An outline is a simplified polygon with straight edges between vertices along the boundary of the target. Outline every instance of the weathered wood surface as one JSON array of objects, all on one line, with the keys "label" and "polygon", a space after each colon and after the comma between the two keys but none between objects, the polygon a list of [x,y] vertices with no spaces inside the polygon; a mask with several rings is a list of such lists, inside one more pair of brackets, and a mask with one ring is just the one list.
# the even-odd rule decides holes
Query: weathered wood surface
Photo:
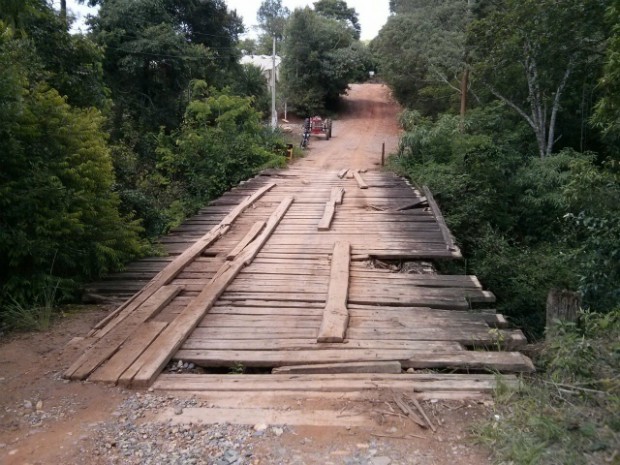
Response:
[{"label": "weathered wood surface", "polygon": [[344,242],[337,242],[334,246],[332,257],[329,286],[326,303],[321,324],[316,342],[343,342],[349,321],[349,315],[347,307],[347,302],[349,291],[350,244]]},{"label": "weathered wood surface", "polygon": [[[376,260],[440,260],[460,257],[431,192],[420,193],[392,173],[369,171],[362,177],[358,170],[324,171],[294,167],[284,171],[271,171],[229,191],[160,241],[169,255],[141,260],[128,266],[126,271],[91,286],[92,293],[132,298],[98,326],[88,339],[91,347],[65,374],[79,380],[92,373],[91,380],[140,387],[154,384],[161,389],[232,391],[272,390],[281,391],[349,391],[382,388],[429,391],[488,392],[495,386],[494,378],[461,374],[424,377],[399,374],[397,368],[435,368],[461,371],[528,372],[533,369],[531,361],[516,351],[527,342],[519,330],[511,330],[505,318],[491,310],[474,310],[495,300],[474,276],[449,276],[429,273],[430,264],[418,273],[400,273]],[[206,368],[240,365],[275,369],[292,375],[245,375],[238,377],[159,375],[170,360],[189,361]],[[146,303],[150,292],[157,293],[157,289],[177,289],[150,314]],[[376,374],[343,374],[355,370],[372,371]],[[332,377],[307,374],[318,370]]]},{"label": "weathered wood surface", "polygon": [[301,365],[285,366],[272,369],[272,374],[319,374],[334,373],[338,374],[347,373],[386,373],[397,374],[401,373],[402,368],[400,363],[395,361],[379,362],[371,362],[329,363],[324,363],[313,365]]},{"label": "weathered wood surface", "polygon": [[[161,375],[153,386],[155,390],[212,391],[268,391],[272,392],[285,391],[305,391],[338,392],[361,391],[384,389],[412,392],[444,391],[483,392],[493,392],[497,386],[497,379],[496,375],[436,374],[355,374],[297,375]],[[502,378],[503,385],[510,388],[516,388],[520,385],[518,379],[510,374]]]}]

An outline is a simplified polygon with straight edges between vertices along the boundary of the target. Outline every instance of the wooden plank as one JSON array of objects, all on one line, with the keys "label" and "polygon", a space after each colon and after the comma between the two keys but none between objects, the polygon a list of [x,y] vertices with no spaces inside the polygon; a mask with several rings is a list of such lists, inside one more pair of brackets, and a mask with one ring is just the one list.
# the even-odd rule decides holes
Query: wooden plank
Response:
[{"label": "wooden plank", "polygon": [[395,209],[397,212],[409,210],[414,208],[423,206],[423,205],[428,203],[426,197],[421,197],[411,202],[409,202]]},{"label": "wooden plank", "polygon": [[155,315],[173,299],[183,289],[178,286],[163,286],[156,291],[138,307],[135,310],[132,314],[125,319],[124,324],[107,333],[102,337],[95,340],[91,347],[84,353],[67,369],[63,375],[64,377],[75,380],[83,380],[93,371],[97,368],[117,351],[120,346],[134,333],[139,326]]},{"label": "wooden plank", "polygon": [[402,362],[403,368],[414,368],[418,369],[433,368],[464,369],[491,370],[501,372],[520,373],[530,373],[535,371],[535,367],[530,359],[519,352],[494,352],[472,351],[461,351],[454,353],[434,353],[430,354],[418,353],[410,359]]},{"label": "wooden plank", "polygon": [[95,382],[101,382],[115,384],[123,373],[146,349],[168,324],[164,322],[153,321],[142,324],[126,343],[122,347],[119,351],[114,354],[104,365],[96,370],[90,375],[89,380]]},{"label": "wooden plank", "polygon": [[337,177],[341,179],[344,178],[349,170],[345,168],[338,172]]},{"label": "wooden plank", "polygon": [[388,361],[384,362],[359,362],[306,365],[299,365],[273,368],[272,374],[313,374],[336,373],[387,373],[398,374],[402,371],[400,362],[395,361]]},{"label": "wooden plank", "polygon": [[253,340],[237,339],[220,340],[211,338],[202,338],[198,335],[192,334],[185,342],[182,347],[183,350],[248,350],[273,351],[286,350],[290,351],[303,350],[313,350],[317,351],[335,349],[374,349],[408,351],[423,353],[440,352],[454,353],[465,349],[458,343],[450,341],[401,341],[379,340],[346,340],[342,343],[317,343],[315,338],[285,339],[260,339],[258,334]]},{"label": "wooden plank", "polygon": [[205,249],[228,231],[231,225],[245,210],[277,184],[271,183],[263,187],[247,198],[229,213],[224,218],[220,223],[172,261],[160,272],[142,289],[115,311],[112,316],[101,321],[94,329],[102,329],[94,335],[101,337],[121,322],[130,314],[163,286],[168,285],[185,267],[189,263],[202,254]]},{"label": "wooden plank", "polygon": [[246,350],[194,350],[180,349],[174,356],[174,360],[181,360],[205,367],[228,367],[238,363],[248,367],[272,367],[296,365],[309,365],[331,363],[374,362],[385,361],[407,361],[416,357],[416,353],[410,350],[360,349],[344,349],[306,350],[278,350],[266,351],[258,350],[254,351]]},{"label": "wooden plank", "polygon": [[[494,392],[498,378],[494,375],[398,374],[331,374],[325,375],[313,374],[311,375],[161,375],[153,386],[154,389],[166,391],[174,390],[187,391],[226,391],[230,392],[251,391],[269,391],[273,392],[286,391],[348,392],[357,391],[371,391],[375,392],[379,389],[385,389],[410,392],[415,389],[416,393],[437,391],[446,392]],[[511,375],[505,375],[500,378],[503,385],[514,388],[519,386],[519,380]]]},{"label": "wooden plank", "polygon": [[343,202],[343,198],[345,193],[345,189],[341,187],[336,187],[332,188],[331,193],[330,202],[332,202],[336,205],[341,205]]},{"label": "wooden plank", "polygon": [[130,382],[132,386],[141,387],[149,386],[205,315],[211,308],[244,266],[251,262],[262,246],[277,226],[293,201],[293,197],[287,197],[281,203],[268,220],[264,230],[258,238],[232,262],[225,264],[226,270],[217,274],[212,283],[205,288],[170,324],[153,343],[122,377],[119,381],[126,383]]},{"label": "wooden plank", "polygon": [[455,245],[453,237],[446,224],[443,216],[440,209],[435,200],[431,191],[427,186],[423,186],[423,190],[424,192],[430,207],[441,230],[447,249],[451,251],[456,251],[460,249]]},{"label": "wooden plank", "polygon": [[318,231],[325,231],[330,229],[330,226],[335,213],[335,204],[331,201],[326,204],[324,213],[317,226]]},{"label": "wooden plank", "polygon": [[246,266],[251,264],[273,233],[288,210],[294,201],[294,197],[288,196],[283,199],[278,206],[275,211],[271,214],[266,223],[263,231],[255,241],[247,247],[239,257],[243,260]]},{"label": "wooden plank", "polygon": [[246,248],[248,244],[252,242],[261,231],[265,225],[265,221],[259,221],[254,223],[252,227],[240,242],[236,246],[226,257],[227,260],[232,260],[238,255]]},{"label": "wooden plank", "polygon": [[353,172],[353,176],[357,182],[359,188],[362,189],[368,189],[368,186],[362,177],[359,172],[359,170],[354,170]]},{"label": "wooden plank", "polygon": [[350,254],[350,244],[346,242],[337,242],[334,246],[332,257],[330,276],[330,281],[327,299],[322,321],[317,340],[319,342],[341,342],[344,340],[349,318],[347,307],[347,302],[349,282]]}]

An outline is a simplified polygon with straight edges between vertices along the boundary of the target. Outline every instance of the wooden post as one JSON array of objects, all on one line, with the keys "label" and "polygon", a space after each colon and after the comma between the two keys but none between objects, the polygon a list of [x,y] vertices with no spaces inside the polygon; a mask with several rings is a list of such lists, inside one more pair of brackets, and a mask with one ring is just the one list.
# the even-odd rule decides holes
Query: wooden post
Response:
[{"label": "wooden post", "polygon": [[381,166],[384,166],[385,164],[385,141],[382,145],[381,163]]},{"label": "wooden post", "polygon": [[581,297],[578,293],[566,290],[552,289],[548,294],[546,306],[546,333],[548,338],[553,333],[552,328],[559,322],[576,322],[578,318],[578,314],[581,303]]}]

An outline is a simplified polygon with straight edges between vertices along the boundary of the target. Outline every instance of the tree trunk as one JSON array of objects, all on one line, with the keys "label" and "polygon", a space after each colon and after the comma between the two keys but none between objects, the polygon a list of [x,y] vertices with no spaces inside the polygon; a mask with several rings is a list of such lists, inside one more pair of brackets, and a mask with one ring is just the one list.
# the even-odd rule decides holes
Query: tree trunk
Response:
[{"label": "tree trunk", "polygon": [[548,294],[546,306],[546,334],[547,338],[553,335],[553,327],[560,322],[576,322],[578,318],[578,314],[581,306],[581,297],[578,293],[566,290],[552,289]]},{"label": "tree trunk", "polygon": [[67,4],[66,0],[60,0],[60,16],[66,26],[67,24]]},{"label": "tree trunk", "polygon": [[468,102],[468,97],[469,69],[466,67],[463,72],[461,83],[461,93],[460,108],[461,126],[460,128],[462,133],[464,130],[464,122],[466,114]]}]

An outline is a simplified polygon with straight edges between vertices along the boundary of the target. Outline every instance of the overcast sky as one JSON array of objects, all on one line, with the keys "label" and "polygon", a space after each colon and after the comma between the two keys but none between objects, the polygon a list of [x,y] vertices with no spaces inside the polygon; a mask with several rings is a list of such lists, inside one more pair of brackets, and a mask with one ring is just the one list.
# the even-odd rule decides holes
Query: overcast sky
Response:
[{"label": "overcast sky", "polygon": [[[387,20],[389,12],[389,0],[347,0],[349,7],[355,8],[358,13],[362,29],[361,34],[362,40],[369,40],[375,37],[380,29]],[[246,28],[251,30],[256,24],[256,13],[263,0],[225,0],[230,10],[236,10],[239,15],[243,17]],[[77,20],[73,28],[75,31],[81,30],[86,33],[84,23],[85,17],[89,12],[93,13],[93,10],[84,5],[78,4],[77,0],[68,0],[68,9],[76,16]],[[283,0],[282,4],[292,10],[299,7],[310,6],[317,0]],[[56,5],[60,1],[54,1]]]}]

